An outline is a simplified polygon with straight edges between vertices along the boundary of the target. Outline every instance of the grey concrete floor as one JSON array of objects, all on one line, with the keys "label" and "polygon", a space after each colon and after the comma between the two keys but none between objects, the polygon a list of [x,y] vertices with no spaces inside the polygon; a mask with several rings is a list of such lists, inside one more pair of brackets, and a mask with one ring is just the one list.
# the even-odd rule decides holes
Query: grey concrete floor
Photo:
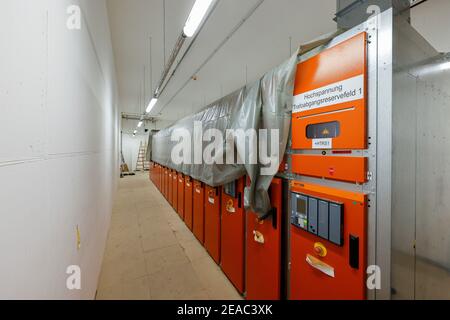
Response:
[{"label": "grey concrete floor", "polygon": [[242,299],[233,286],[172,208],[148,178],[148,173],[143,173],[135,176],[126,177],[120,180],[119,189],[116,199],[97,294],[97,300],[159,300],[163,299],[172,300],[218,300],[229,300]]}]

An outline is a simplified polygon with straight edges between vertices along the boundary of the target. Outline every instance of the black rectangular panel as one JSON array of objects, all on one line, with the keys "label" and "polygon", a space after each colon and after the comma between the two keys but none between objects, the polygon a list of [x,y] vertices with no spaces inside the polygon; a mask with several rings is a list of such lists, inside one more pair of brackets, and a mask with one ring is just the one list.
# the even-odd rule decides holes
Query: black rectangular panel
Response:
[{"label": "black rectangular panel", "polygon": [[351,267],[355,269],[359,269],[359,237],[354,236],[350,234],[349,253],[349,263]]},{"label": "black rectangular panel", "polygon": [[329,210],[329,241],[337,245],[342,246],[344,241],[343,236],[343,206],[340,204],[330,203]]},{"label": "black rectangular panel", "polygon": [[324,123],[312,124],[308,125],[306,129],[306,135],[308,139],[332,138],[337,138],[340,134],[340,123],[336,121],[332,122]]},{"label": "black rectangular panel", "polygon": [[236,181],[229,183],[225,185],[223,189],[225,194],[234,198],[238,197],[237,196],[236,191]]},{"label": "black rectangular panel", "polygon": [[323,238],[328,240],[329,238],[329,215],[328,202],[323,201],[319,201],[318,223],[318,235]]},{"label": "black rectangular panel", "polygon": [[308,198],[308,231],[313,234],[317,235],[318,225],[318,203],[317,199],[312,198]]}]

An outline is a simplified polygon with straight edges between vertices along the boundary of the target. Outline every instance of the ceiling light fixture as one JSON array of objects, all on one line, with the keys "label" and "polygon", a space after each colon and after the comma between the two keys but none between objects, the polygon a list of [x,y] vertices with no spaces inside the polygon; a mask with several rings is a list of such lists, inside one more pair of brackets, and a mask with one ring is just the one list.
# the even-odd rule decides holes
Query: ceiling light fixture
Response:
[{"label": "ceiling light fixture", "polygon": [[440,66],[440,68],[443,72],[445,70],[449,70],[450,68],[450,62],[444,62],[446,63],[442,63]]},{"label": "ceiling light fixture", "polygon": [[146,110],[146,113],[150,113],[158,101],[158,99],[157,98],[153,98],[150,102]]},{"label": "ceiling light fixture", "polygon": [[214,0],[196,0],[196,1],[191,11],[183,30],[185,37],[192,37],[196,32],[204,18],[207,12],[213,1]]},{"label": "ceiling light fixture", "polygon": [[137,126],[139,128],[141,128],[143,124],[143,121],[140,121]]}]

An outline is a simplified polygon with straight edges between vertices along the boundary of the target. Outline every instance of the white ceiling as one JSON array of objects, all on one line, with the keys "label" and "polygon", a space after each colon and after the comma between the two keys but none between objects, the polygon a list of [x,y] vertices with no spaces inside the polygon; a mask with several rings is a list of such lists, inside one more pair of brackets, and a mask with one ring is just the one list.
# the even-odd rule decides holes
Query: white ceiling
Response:
[{"label": "white ceiling", "polygon": [[[152,114],[159,118],[158,128],[166,126],[172,122],[241,87],[247,82],[255,81],[267,71],[287,59],[297,46],[321,35],[335,30],[336,26],[333,20],[336,2],[332,0],[321,1],[313,0],[265,0],[252,15],[198,73],[196,81],[190,80],[183,90],[179,91],[220,44],[260,0],[219,0],[218,4],[174,77],[166,88]],[[129,113],[142,113],[149,101],[162,72],[164,61],[164,17],[163,2],[166,7],[166,58],[168,58],[176,40],[180,33],[195,0],[107,0],[116,65],[121,111]],[[143,96],[144,65],[146,69],[146,98],[139,104],[139,96]],[[152,69],[153,86],[150,85],[150,37],[152,37]]]}]

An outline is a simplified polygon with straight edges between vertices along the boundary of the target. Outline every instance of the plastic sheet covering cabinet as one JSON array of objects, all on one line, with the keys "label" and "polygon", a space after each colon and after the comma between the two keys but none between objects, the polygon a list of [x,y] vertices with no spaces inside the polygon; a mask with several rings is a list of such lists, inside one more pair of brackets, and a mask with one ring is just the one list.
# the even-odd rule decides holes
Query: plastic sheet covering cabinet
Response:
[{"label": "plastic sheet covering cabinet", "polygon": [[[218,187],[236,180],[245,175],[251,177],[252,184],[246,188],[244,205],[263,217],[270,209],[270,200],[267,192],[281,159],[284,155],[289,135],[293,97],[294,81],[295,79],[298,51],[291,58],[279,66],[266,73],[262,78],[212,103],[196,114],[183,118],[171,126],[160,131],[152,137],[152,160],[191,177],[213,187]],[[260,136],[260,144],[266,144],[272,155],[276,154],[272,148],[278,147],[278,156],[270,171],[265,174],[260,173],[266,170],[268,165],[260,158],[257,164],[248,164],[223,165],[225,158],[231,154],[231,148],[224,148],[223,152],[218,152],[214,154],[213,164],[175,164],[171,158],[171,153],[177,142],[171,140],[172,134],[178,130],[188,131],[195,141],[202,141],[201,134],[212,128],[219,130],[225,138],[227,130],[251,130],[268,129],[268,133],[277,129],[279,134],[275,141],[271,141],[274,135]],[[258,154],[258,150],[252,150],[254,143],[249,143],[250,147],[245,149],[242,145],[234,147],[233,154],[242,159],[247,159],[249,154]],[[208,144],[203,144],[202,148],[206,148]],[[198,126],[200,130],[195,130]]]}]

